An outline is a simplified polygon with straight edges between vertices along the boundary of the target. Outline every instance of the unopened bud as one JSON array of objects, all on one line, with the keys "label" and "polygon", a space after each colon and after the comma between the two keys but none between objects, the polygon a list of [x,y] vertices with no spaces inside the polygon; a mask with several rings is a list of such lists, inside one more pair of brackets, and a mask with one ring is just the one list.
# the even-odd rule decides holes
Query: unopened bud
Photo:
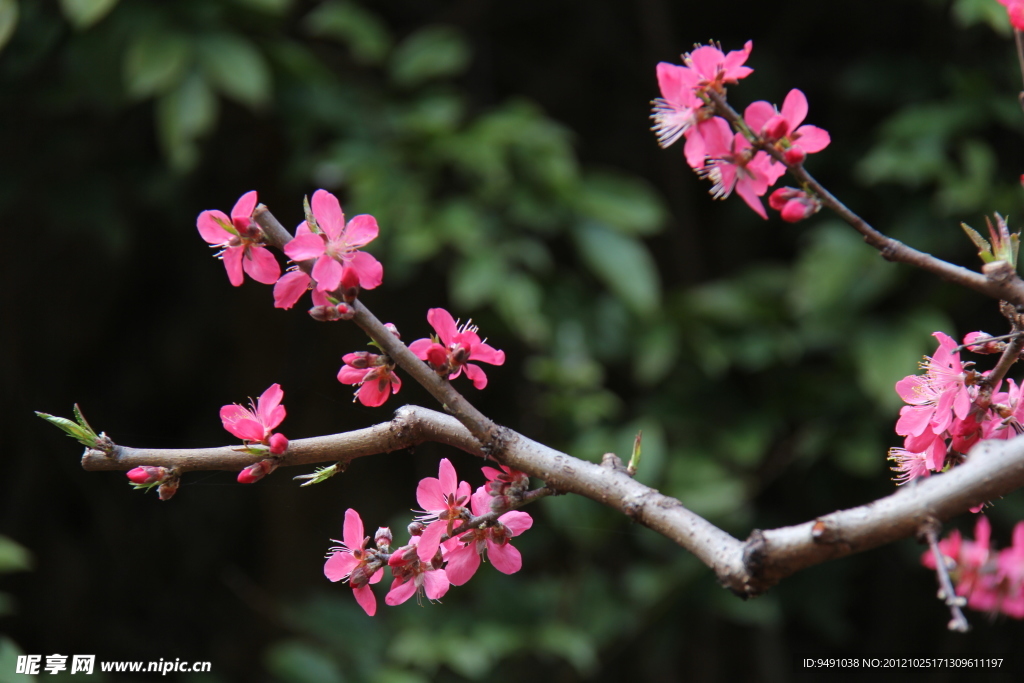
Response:
[{"label": "unopened bud", "polygon": [[392,533],[389,527],[379,527],[374,538],[375,545],[381,550],[386,551],[391,545],[393,538]]},{"label": "unopened bud", "polygon": [[356,300],[360,291],[359,276],[355,268],[349,266],[345,266],[342,271],[341,284],[341,290],[342,296],[345,301],[350,303]]},{"label": "unopened bud", "polygon": [[127,472],[127,476],[132,483],[139,485],[146,485],[161,481],[167,477],[168,473],[166,468],[153,466],[139,466]]},{"label": "unopened bud", "polygon": [[352,307],[343,302],[335,306],[338,319],[343,320],[350,320],[354,317],[355,311]]},{"label": "unopened bud", "polygon": [[270,452],[275,455],[281,455],[285,453],[288,447],[288,439],[283,434],[275,433],[270,437],[269,442]]},{"label": "unopened bud", "polygon": [[383,326],[394,336],[398,339],[401,339],[401,336],[397,328],[394,324],[389,322]]},{"label": "unopened bud", "polygon": [[308,312],[313,319],[321,322],[334,321],[341,319],[338,313],[337,307],[332,305],[322,305],[310,308]]},{"label": "unopened bud", "polygon": [[426,527],[422,522],[414,521],[409,524],[407,528],[408,532],[411,536],[420,536],[423,532]]},{"label": "unopened bud", "polygon": [[777,141],[788,135],[790,127],[789,124],[783,116],[777,114],[768,121],[763,128],[763,135],[770,141]]},{"label": "unopened bud", "polygon": [[247,467],[240,472],[237,477],[237,481],[242,484],[251,484],[258,481],[276,469],[277,465],[275,460],[265,459]]},{"label": "unopened bud", "polygon": [[806,158],[806,152],[797,145],[786,150],[783,155],[786,162],[791,165],[799,165],[803,163]]},{"label": "unopened bud", "polygon": [[981,354],[990,354],[1001,353],[1005,348],[1007,344],[1003,341],[991,341],[992,336],[987,333],[980,331],[977,331],[966,334],[962,342],[971,352]]}]

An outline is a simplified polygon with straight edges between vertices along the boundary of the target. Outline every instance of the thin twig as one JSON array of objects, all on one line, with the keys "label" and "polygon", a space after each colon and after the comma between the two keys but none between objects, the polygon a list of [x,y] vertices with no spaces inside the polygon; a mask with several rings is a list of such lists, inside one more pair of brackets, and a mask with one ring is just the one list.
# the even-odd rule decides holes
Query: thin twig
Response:
[{"label": "thin twig", "polygon": [[938,598],[943,601],[951,610],[952,618],[948,625],[949,630],[965,633],[970,630],[970,626],[961,609],[966,604],[966,600],[962,596],[957,596],[950,577],[947,565],[947,559],[941,551],[938,540],[938,533],[941,527],[940,523],[934,519],[929,519],[924,524],[921,531],[930,548],[936,563],[936,572],[939,584]]}]

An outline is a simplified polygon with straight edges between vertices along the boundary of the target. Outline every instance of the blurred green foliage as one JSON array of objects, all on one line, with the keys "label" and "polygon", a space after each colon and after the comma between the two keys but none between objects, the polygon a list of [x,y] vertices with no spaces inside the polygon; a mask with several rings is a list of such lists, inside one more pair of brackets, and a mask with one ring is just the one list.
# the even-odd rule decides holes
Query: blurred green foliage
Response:
[{"label": "blurred green foliage", "polygon": [[[856,210],[898,239],[975,268],[975,253],[956,225],[993,211],[1018,215],[1021,110],[1005,14],[994,0],[886,2],[886,22],[852,15],[849,35],[824,37],[806,27],[819,3],[795,2],[792,13],[744,6],[736,27],[723,25],[716,8],[673,10],[668,3],[577,5],[568,19],[550,2],[498,8],[487,3],[75,0],[41,3],[0,0],[1,214],[13,228],[9,253],[48,259],[14,259],[5,279],[4,384],[20,388],[10,415],[87,400],[114,436],[144,446],[220,444],[215,408],[280,380],[287,387],[290,437],[365,426],[388,415],[350,407],[348,390],[332,380],[340,354],[366,341],[270,308],[265,287],[230,288],[191,227],[200,209],[223,208],[252,187],[288,227],[301,220],[301,197],[321,186],[337,193],[349,214],[373,213],[382,229],[371,250],[385,264],[385,285],[365,299],[412,340],[427,332],[423,310],[437,304],[474,321],[510,358],[478,400],[496,419],[578,457],[596,461],[609,450],[626,458],[640,429],[645,453],[638,477],[741,537],[755,528],[791,524],[892,492],[885,456],[899,404],[892,385],[934,348],[931,332],[1003,331],[994,305],[882,260],[847,227],[825,214],[797,226],[761,222],[735,198],[714,204],[674,150],[658,151],[645,127],[655,64],[719,29],[727,49],[753,35],[755,76],[729,92],[737,107],[801,86],[811,99],[810,122],[833,131],[833,145],[807,165]],[[793,652],[862,647],[931,653],[947,619],[912,545],[815,568],[756,601],[741,602],[715,585],[706,568],[669,542],[584,498],[556,497],[535,506],[536,527],[517,541],[526,569],[509,578],[488,568],[437,606],[388,609],[368,620],[342,586],[326,584],[318,564],[347,507],[371,508],[380,521],[412,504],[415,480],[437,466],[397,458],[296,493],[286,478],[234,494],[228,479],[194,477],[171,505],[133,496],[121,482],[78,470],[63,438],[38,445],[39,432],[16,431],[8,448],[18,454],[4,520],[39,559],[24,598],[33,608],[12,631],[31,653],[93,648],[111,660],[184,655],[215,662],[211,681],[625,680],[786,680]],[[979,625],[975,651],[996,651],[1021,631]],[[1024,513],[1018,496],[994,509],[997,534]],[[63,631],[62,625],[101,613],[89,633]],[[14,641],[2,640],[0,661],[11,656]],[[401,397],[431,405],[410,386]],[[479,485],[468,463],[459,474]]]}]

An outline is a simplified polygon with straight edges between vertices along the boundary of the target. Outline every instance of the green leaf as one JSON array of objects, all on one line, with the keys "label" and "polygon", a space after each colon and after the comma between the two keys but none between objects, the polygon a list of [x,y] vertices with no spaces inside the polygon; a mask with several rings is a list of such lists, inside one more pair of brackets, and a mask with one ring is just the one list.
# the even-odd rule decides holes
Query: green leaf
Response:
[{"label": "green leaf", "polygon": [[574,235],[584,260],[595,275],[634,312],[640,315],[649,315],[654,313],[660,305],[660,281],[655,264],[645,245],[633,238],[618,233],[595,221],[587,221],[575,226]]},{"label": "green leaf", "polygon": [[263,56],[251,42],[236,34],[228,33],[220,33],[204,38],[199,44],[199,54],[202,65],[210,83],[223,94],[251,108],[258,108],[266,103],[271,93],[271,81],[269,69]]},{"label": "green leaf", "polygon": [[391,62],[391,74],[394,81],[400,85],[408,86],[416,85],[428,80],[455,76],[465,70],[469,64],[471,57],[470,48],[460,33],[451,26],[426,26],[417,31],[403,41],[394,52]]},{"label": "green leaf", "polygon": [[6,45],[17,26],[19,11],[17,0],[0,0],[0,51]]},{"label": "green leaf", "polygon": [[117,4],[119,0],[60,0],[61,9],[65,17],[79,30],[87,29],[105,17]]},{"label": "green leaf", "polygon": [[379,64],[391,49],[392,39],[385,25],[374,15],[354,3],[345,1],[338,2],[330,1],[318,6],[305,17],[303,23],[309,34],[316,37],[333,38],[348,46],[357,62],[369,64]]},{"label": "green leaf", "polygon": [[30,552],[23,546],[7,536],[0,534],[0,574],[18,571],[25,571],[31,569],[32,565],[32,557]]},{"label": "green leaf", "polygon": [[[57,427],[86,446],[91,448],[96,446],[97,435],[87,424],[77,423],[71,420],[36,411],[36,415]],[[76,415],[81,415],[77,411],[76,407]]]},{"label": "green leaf", "polygon": [[205,79],[199,73],[192,73],[178,86],[158,99],[156,111],[157,127],[164,150],[172,167],[180,171],[186,170],[194,165],[198,159],[197,138],[210,130],[217,116],[217,101]]},{"label": "green leaf", "polygon": [[626,234],[649,235],[658,232],[664,224],[667,212],[653,189],[639,178],[605,172],[587,173],[582,180],[582,186],[576,196],[578,210],[589,217],[605,223]]},{"label": "green leaf", "polygon": [[188,41],[180,35],[163,31],[156,32],[150,31],[135,36],[124,55],[123,68],[125,86],[129,95],[136,98],[142,98],[164,93],[181,81],[190,57],[190,47]]}]

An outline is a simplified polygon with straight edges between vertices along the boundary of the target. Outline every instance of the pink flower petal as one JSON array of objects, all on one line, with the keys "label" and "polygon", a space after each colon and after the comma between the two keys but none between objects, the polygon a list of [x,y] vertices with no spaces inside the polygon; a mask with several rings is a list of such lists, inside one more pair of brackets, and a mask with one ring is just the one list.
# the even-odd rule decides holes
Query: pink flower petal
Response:
[{"label": "pink flower petal", "polygon": [[257,191],[249,191],[241,196],[237,201],[232,209],[231,214],[232,223],[242,219],[247,224],[257,204]]},{"label": "pink flower petal", "polygon": [[447,310],[440,308],[433,308],[428,310],[427,319],[445,346],[450,345],[458,331],[453,317]]},{"label": "pink flower petal", "polygon": [[515,510],[505,513],[498,520],[508,528],[513,536],[517,536],[521,534],[532,527],[533,521],[532,516],[525,512]]},{"label": "pink flower petal", "polygon": [[446,532],[447,524],[444,520],[438,520],[427,526],[420,537],[420,540],[417,546],[417,554],[420,560],[425,563],[430,563],[439,548],[441,536]]},{"label": "pink flower petal", "polygon": [[760,195],[752,184],[747,182],[738,182],[735,188],[736,193],[746,202],[748,206],[764,219],[767,220],[767,216],[766,211],[760,199]]},{"label": "pink flower petal", "polygon": [[360,288],[369,290],[376,288],[382,283],[383,275],[383,266],[374,256],[362,251],[353,252],[348,262],[358,275]]},{"label": "pink flower petal", "polygon": [[797,146],[805,152],[810,153],[818,152],[826,148],[830,143],[830,136],[828,132],[816,126],[807,125],[801,127],[796,130],[794,136],[797,140]]},{"label": "pink flower petal", "polygon": [[776,114],[775,107],[766,101],[756,101],[747,106],[744,112],[744,120],[754,133],[760,134],[768,121],[772,119]]},{"label": "pink flower petal", "polygon": [[416,495],[417,501],[421,508],[426,511],[440,511],[446,508],[445,493],[442,489],[439,480],[433,477],[428,477],[421,480],[418,485]]},{"label": "pink flower petal", "polygon": [[453,465],[447,458],[442,458],[439,464],[439,473],[438,477],[442,491],[445,493],[455,493],[458,486],[458,479],[456,471]]},{"label": "pink flower petal", "polygon": [[505,351],[497,350],[485,343],[481,343],[472,348],[471,360],[479,362],[483,362],[497,366],[505,364]]},{"label": "pink flower petal", "polygon": [[269,250],[261,246],[254,246],[247,250],[243,263],[244,270],[255,280],[263,284],[271,285],[276,283],[280,276],[280,267],[277,261]]},{"label": "pink flower petal", "polygon": [[234,236],[226,230],[218,220],[225,224],[232,224],[227,215],[218,210],[207,210],[200,213],[197,219],[197,227],[203,239],[210,244],[219,245],[226,243]]},{"label": "pink flower petal", "polygon": [[395,606],[403,603],[409,599],[416,591],[416,585],[415,581],[403,581],[400,579],[395,579],[390,590],[386,596],[385,603],[390,606]]},{"label": "pink flower petal", "polygon": [[325,244],[323,236],[316,234],[309,233],[297,236],[286,244],[283,250],[290,260],[297,262],[319,257],[323,255],[325,250]]},{"label": "pink flower petal", "polygon": [[444,569],[427,571],[423,576],[424,587],[427,598],[433,600],[437,600],[444,596],[450,587],[450,582]]},{"label": "pink flower petal", "polygon": [[332,258],[326,255],[318,258],[312,270],[312,278],[317,281],[316,290],[324,292],[329,292],[335,290],[340,284],[343,268],[339,262]]},{"label": "pink flower petal", "polygon": [[807,115],[808,111],[808,103],[805,95],[798,89],[793,88],[787,95],[784,101],[781,111],[782,115],[790,125],[790,130],[794,130],[803,122]]},{"label": "pink flower petal", "polygon": [[360,549],[365,538],[364,527],[360,515],[353,509],[350,508],[346,510],[343,530],[343,539],[346,546],[351,550]]},{"label": "pink flower petal", "polygon": [[464,585],[475,573],[479,567],[481,562],[480,554],[476,550],[476,543],[474,542],[469,545],[456,549],[447,556],[448,561],[445,567],[446,576],[451,584],[457,586]]},{"label": "pink flower petal", "polygon": [[483,390],[487,385],[488,380],[486,374],[483,369],[476,365],[467,362],[463,367],[467,376],[473,383],[474,387],[478,390]]},{"label": "pink flower petal", "polygon": [[337,377],[338,381],[345,384],[356,385],[362,383],[366,375],[374,370],[371,368],[358,369],[344,364],[339,371]]},{"label": "pink flower petal", "polygon": [[314,193],[311,203],[311,208],[318,225],[328,236],[332,240],[337,239],[341,234],[345,226],[345,219],[338,199],[331,193],[320,188]]},{"label": "pink flower petal", "polygon": [[232,247],[225,250],[222,255],[222,259],[228,275],[229,281],[232,285],[237,287],[242,285],[244,280],[242,265],[242,260],[244,253],[244,247]]},{"label": "pink flower petal", "polygon": [[409,344],[409,350],[418,358],[422,360],[427,360],[427,352],[430,347],[434,345],[434,342],[430,339],[425,338],[416,340]]},{"label": "pink flower petal", "polygon": [[499,571],[505,574],[511,574],[520,570],[522,566],[522,560],[521,553],[510,544],[498,544],[487,538],[487,548],[488,558],[492,565]]},{"label": "pink flower petal", "polygon": [[307,289],[310,282],[309,275],[299,270],[286,272],[276,283],[273,291],[275,307],[285,309],[289,309],[294,306],[302,295]]},{"label": "pink flower petal", "polygon": [[336,582],[345,579],[359,563],[349,552],[341,551],[336,551],[325,561],[324,572],[325,576],[332,582]]},{"label": "pink flower petal", "polygon": [[370,373],[367,374],[368,379],[364,378],[364,382],[357,393],[357,397],[360,403],[368,407],[378,407],[384,404],[391,393],[390,389],[390,385],[385,378],[377,376],[369,377]]},{"label": "pink flower petal", "polygon": [[345,230],[345,242],[350,248],[359,249],[375,239],[379,233],[379,229],[376,220],[372,215],[366,214],[362,214],[356,216],[349,221]]},{"label": "pink flower petal", "polygon": [[365,585],[353,589],[353,595],[356,601],[364,610],[368,616],[374,616],[376,611],[376,599],[369,585]]},{"label": "pink flower petal", "polygon": [[280,405],[283,398],[284,393],[279,384],[276,383],[267,388],[260,396],[257,401],[257,406],[258,418],[262,421],[265,428],[271,430],[278,426],[286,416],[284,406]]}]

